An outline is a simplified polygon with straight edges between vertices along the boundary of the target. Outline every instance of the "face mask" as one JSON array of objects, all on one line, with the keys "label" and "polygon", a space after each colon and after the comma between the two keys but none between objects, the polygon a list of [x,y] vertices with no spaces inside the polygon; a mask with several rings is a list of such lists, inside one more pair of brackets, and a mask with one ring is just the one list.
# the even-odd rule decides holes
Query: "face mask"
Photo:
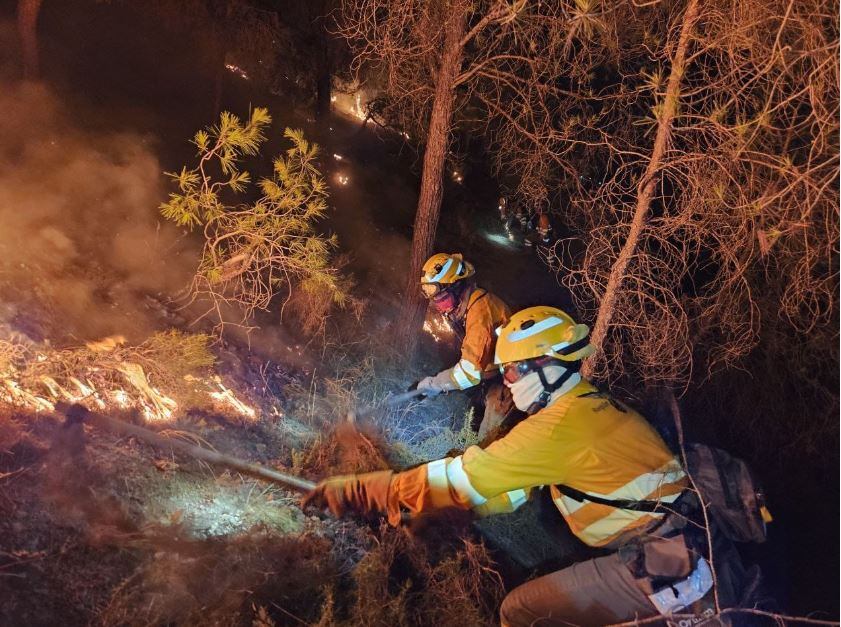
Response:
[{"label": "face mask", "polygon": [[433,307],[440,313],[447,313],[456,307],[456,299],[454,294],[448,291],[446,291],[435,296],[432,300]]},{"label": "face mask", "polygon": [[[519,410],[527,412],[539,398],[544,389],[543,385],[537,372],[530,372],[512,384],[505,383],[511,391],[514,404]],[[547,382],[551,384],[558,380],[567,369],[559,366],[544,366],[543,371]],[[551,401],[565,393],[580,381],[580,375],[575,373],[557,390],[552,393]]]}]

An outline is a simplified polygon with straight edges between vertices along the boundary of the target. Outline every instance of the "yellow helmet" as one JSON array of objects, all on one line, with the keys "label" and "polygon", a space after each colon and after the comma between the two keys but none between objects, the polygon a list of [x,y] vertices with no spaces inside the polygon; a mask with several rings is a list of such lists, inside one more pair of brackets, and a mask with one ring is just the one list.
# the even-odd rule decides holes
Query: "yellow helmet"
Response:
[{"label": "yellow helmet", "polygon": [[588,343],[589,326],[582,324],[577,324],[568,314],[557,308],[546,306],[537,306],[522,310],[513,315],[507,323],[497,329],[498,340],[496,344],[495,363],[499,365],[547,356],[566,362],[576,362],[592,354],[595,348]]},{"label": "yellow helmet", "polygon": [[430,298],[434,296],[444,288],[473,275],[475,271],[473,265],[463,259],[461,254],[436,253],[427,260],[423,267],[420,281],[422,290],[426,296]]}]

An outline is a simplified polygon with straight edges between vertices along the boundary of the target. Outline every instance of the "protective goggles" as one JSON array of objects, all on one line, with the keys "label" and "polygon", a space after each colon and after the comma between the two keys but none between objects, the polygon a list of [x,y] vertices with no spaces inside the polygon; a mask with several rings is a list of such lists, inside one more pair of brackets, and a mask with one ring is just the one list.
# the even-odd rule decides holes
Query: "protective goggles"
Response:
[{"label": "protective goggles", "polygon": [[512,362],[500,365],[499,368],[505,381],[511,384],[515,383],[528,374],[537,370],[554,360],[548,356],[534,359],[524,361]]},{"label": "protective goggles", "polygon": [[536,366],[535,362],[525,361],[518,362],[513,362],[499,366],[500,372],[502,373],[504,381],[510,384],[516,383],[516,382],[529,373],[535,370]]}]

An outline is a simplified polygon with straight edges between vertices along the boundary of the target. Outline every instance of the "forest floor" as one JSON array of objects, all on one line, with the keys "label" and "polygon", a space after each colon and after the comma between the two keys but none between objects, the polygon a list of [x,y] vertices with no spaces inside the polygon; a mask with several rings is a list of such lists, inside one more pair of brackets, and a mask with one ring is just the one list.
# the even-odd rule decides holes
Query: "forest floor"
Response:
[{"label": "forest floor", "polygon": [[[146,444],[132,437],[121,437],[90,425],[70,426],[59,412],[32,412],[6,403],[0,409],[0,624],[145,625],[155,624],[318,625],[482,625],[492,623],[503,590],[550,560],[571,560],[577,548],[574,539],[547,534],[540,522],[537,503],[492,523],[472,523],[469,517],[448,515],[420,520],[404,529],[389,529],[378,520],[336,520],[323,512],[301,510],[297,493]],[[245,346],[217,345],[217,373],[241,401],[258,410],[254,420],[233,411],[181,408],[173,422],[147,423],[137,412],[111,407],[103,411],[122,420],[142,424],[163,434],[310,479],[356,471],[406,467],[475,444],[466,397],[456,395],[378,410],[370,420],[351,427],[344,418],[352,407],[383,397],[385,390],[402,382],[403,374],[390,378],[368,358],[341,367],[342,379],[319,379],[297,367],[274,362],[256,367]]]}]

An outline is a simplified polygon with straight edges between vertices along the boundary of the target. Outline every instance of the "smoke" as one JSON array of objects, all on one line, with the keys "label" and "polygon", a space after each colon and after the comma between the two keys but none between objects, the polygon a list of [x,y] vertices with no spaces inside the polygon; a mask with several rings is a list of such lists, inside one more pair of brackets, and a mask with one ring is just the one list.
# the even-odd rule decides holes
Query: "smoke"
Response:
[{"label": "smoke", "polygon": [[0,86],[0,217],[0,296],[4,302],[0,321],[30,335],[65,340],[87,340],[118,332],[132,339],[141,339],[160,323],[161,303],[188,282],[195,263],[191,253],[185,251],[176,229],[158,220],[157,206],[165,195],[159,162],[148,137],[129,132],[105,133],[79,129],[57,95],[41,84],[23,83]]}]

